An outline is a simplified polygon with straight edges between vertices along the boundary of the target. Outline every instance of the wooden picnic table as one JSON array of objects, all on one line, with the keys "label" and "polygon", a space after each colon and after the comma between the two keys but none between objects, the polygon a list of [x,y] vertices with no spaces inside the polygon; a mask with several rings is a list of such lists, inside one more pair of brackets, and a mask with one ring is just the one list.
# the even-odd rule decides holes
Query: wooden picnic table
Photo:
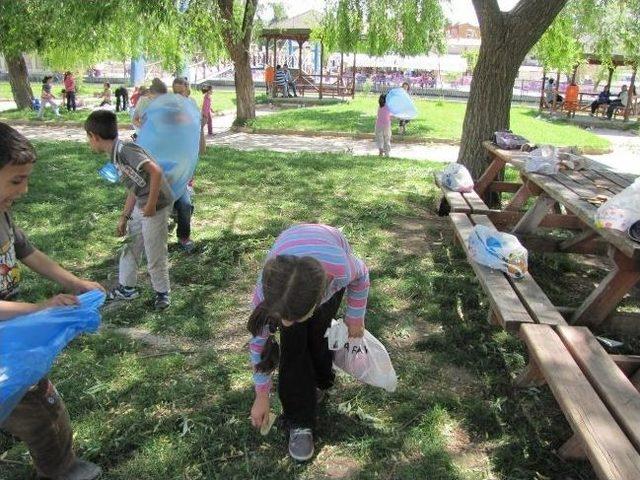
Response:
[{"label": "wooden picnic table", "polygon": [[[507,164],[519,170],[521,184],[509,203],[492,216],[494,223],[500,224],[500,217],[513,217],[513,213],[522,210],[530,197],[537,197],[535,201],[517,221],[510,231],[520,237],[528,248],[538,248],[548,251],[588,253],[601,253],[605,250],[613,262],[614,268],[592,292],[575,312],[570,320],[571,324],[595,327],[604,325],[610,320],[619,302],[640,279],[640,244],[631,240],[625,232],[596,228],[594,218],[597,207],[586,200],[599,195],[614,196],[632,183],[636,177],[630,174],[614,172],[598,162],[583,158],[586,168],[582,170],[563,170],[553,176],[526,172],[524,166],[527,154],[522,152],[501,150],[494,143],[486,141],[483,145],[493,159],[476,184],[476,192],[481,198],[490,191],[501,191],[495,185],[502,185],[495,179]],[[560,241],[551,241],[540,235],[545,227],[561,228],[575,230],[576,224],[579,228],[571,239]],[[631,320],[627,315],[625,321],[635,324],[626,331],[640,331],[640,318]],[[555,217],[553,224],[548,220]]]}]

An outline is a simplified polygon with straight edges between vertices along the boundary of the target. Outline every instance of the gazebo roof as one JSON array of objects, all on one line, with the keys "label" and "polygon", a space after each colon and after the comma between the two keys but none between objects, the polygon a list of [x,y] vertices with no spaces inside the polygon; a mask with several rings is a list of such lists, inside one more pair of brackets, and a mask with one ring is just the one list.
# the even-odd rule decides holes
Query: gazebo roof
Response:
[{"label": "gazebo roof", "polygon": [[312,30],[320,26],[323,18],[323,14],[316,10],[310,10],[296,16],[272,23],[262,31],[261,36],[263,37],[288,39],[289,38],[296,38],[300,37],[309,38]]}]

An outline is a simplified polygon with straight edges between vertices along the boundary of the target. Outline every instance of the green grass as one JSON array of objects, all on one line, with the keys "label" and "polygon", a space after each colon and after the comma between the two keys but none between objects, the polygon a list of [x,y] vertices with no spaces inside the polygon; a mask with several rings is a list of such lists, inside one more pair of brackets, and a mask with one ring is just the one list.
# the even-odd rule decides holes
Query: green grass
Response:
[{"label": "green grass", "polygon": [[[430,174],[442,164],[328,154],[285,154],[265,151],[247,152],[210,148],[198,167],[193,231],[198,250],[191,257],[170,246],[173,306],[161,315],[150,310],[151,288],[142,276],[143,296],[104,313],[104,325],[136,327],[181,341],[192,354],[172,353],[158,356],[158,351],[108,330],[76,340],[59,358],[51,375],[71,411],[79,454],[104,466],[106,479],[302,479],[335,478],[347,471],[355,479],[408,479],[453,480],[560,478],[595,479],[586,463],[564,463],[551,453],[571,432],[546,387],[514,392],[508,376],[524,365],[523,346],[513,337],[486,323],[487,301],[459,249],[454,247],[447,220],[430,213],[437,196]],[[244,327],[253,286],[266,251],[280,231],[294,222],[325,222],[342,228],[356,251],[370,267],[372,284],[366,326],[387,345],[399,376],[398,392],[389,394],[342,377],[324,408],[316,439],[317,458],[299,466],[287,459],[285,434],[279,428],[263,438],[250,427],[248,416],[253,396],[246,349],[248,335]],[[14,209],[17,222],[28,232],[33,243],[77,274],[113,284],[119,241],[113,234],[125,192],[100,180],[95,172],[105,158],[91,153],[85,144],[38,142],[39,158],[28,194]],[[543,270],[546,287],[553,287],[553,300],[569,305],[576,290],[565,281],[589,286],[600,273],[571,261],[557,262],[532,255],[532,271]],[[26,274],[23,299],[37,300],[58,292],[56,287],[32,274]],[[15,462],[28,462],[23,445],[0,435],[0,457]],[[29,465],[1,464],[2,480],[32,479]],[[557,276],[558,268],[573,275]]]},{"label": "green grass", "polygon": [[[254,123],[255,129],[288,129],[310,131],[326,131],[356,133],[373,133],[377,111],[377,97],[360,95],[347,103],[337,105],[284,110],[275,114],[257,118]],[[511,112],[511,127],[513,131],[524,136],[535,143],[545,143],[557,145],[571,145],[594,148],[609,148],[609,142],[592,133],[561,121],[550,122],[537,118],[537,110],[526,107],[513,106]],[[460,140],[466,104],[461,102],[436,101],[416,98],[415,102],[419,114],[407,127],[407,135],[437,139]],[[393,121],[393,131],[397,133],[397,121]]]}]

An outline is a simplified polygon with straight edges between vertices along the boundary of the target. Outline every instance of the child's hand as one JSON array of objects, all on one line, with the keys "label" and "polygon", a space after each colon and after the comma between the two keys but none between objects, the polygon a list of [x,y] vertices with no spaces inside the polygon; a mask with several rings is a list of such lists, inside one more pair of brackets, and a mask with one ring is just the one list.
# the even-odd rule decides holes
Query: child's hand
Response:
[{"label": "child's hand", "polygon": [[156,212],[156,205],[154,204],[147,203],[143,211],[143,215],[146,217],[151,217],[155,216]]},{"label": "child's hand", "polygon": [[252,425],[256,428],[260,428],[266,420],[268,421],[270,405],[270,402],[268,394],[266,395],[257,395],[254,401],[251,411],[251,419]]},{"label": "child's hand", "polygon": [[118,237],[122,237],[126,235],[127,225],[128,220],[127,217],[121,216],[118,223],[116,232],[117,236]]},{"label": "child's hand", "polygon": [[59,294],[39,304],[43,309],[60,306],[72,306],[78,304],[78,300],[75,295],[63,294]]},{"label": "child's hand", "polygon": [[104,292],[105,290],[103,286],[97,282],[95,282],[83,279],[79,279],[75,283],[73,287],[74,292],[78,294],[83,293],[94,290],[100,290]]}]

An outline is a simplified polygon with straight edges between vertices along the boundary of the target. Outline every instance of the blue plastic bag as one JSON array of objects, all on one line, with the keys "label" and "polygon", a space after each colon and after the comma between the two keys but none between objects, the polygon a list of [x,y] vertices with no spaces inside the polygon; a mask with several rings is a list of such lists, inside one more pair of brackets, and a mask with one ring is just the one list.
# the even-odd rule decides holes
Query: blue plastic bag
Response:
[{"label": "blue plastic bag", "polygon": [[53,307],[30,314],[19,316],[7,321],[0,321],[0,425],[6,419],[30,387],[35,384],[48,373],[57,355],[79,334],[85,332],[95,332],[98,328],[100,321],[99,307],[105,302],[105,293],[95,290],[78,296],[79,305],[70,307]]},{"label": "blue plastic bag", "polygon": [[417,110],[412,100],[404,88],[393,88],[386,95],[386,105],[393,116],[403,120],[410,120],[416,117],[417,113]]},{"label": "blue plastic bag", "polygon": [[143,113],[136,143],[150,153],[162,168],[174,194],[174,200],[179,198],[185,193],[188,181],[193,177],[198,159],[201,122],[201,115],[199,110],[192,101],[180,95],[172,94],[164,94],[151,101]]},{"label": "blue plastic bag", "polygon": [[117,167],[113,163],[109,162],[104,165],[98,171],[99,175],[104,179],[112,183],[119,183],[120,177]]}]

